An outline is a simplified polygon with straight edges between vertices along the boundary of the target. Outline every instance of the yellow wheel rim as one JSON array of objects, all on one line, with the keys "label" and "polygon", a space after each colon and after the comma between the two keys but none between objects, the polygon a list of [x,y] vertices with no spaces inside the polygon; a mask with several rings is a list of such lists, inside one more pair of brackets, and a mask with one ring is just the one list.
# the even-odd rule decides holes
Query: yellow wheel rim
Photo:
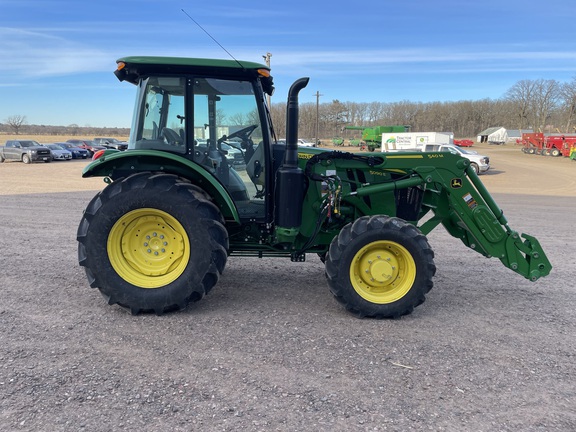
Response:
[{"label": "yellow wheel rim", "polygon": [[397,301],[406,295],[414,284],[416,273],[416,263],[408,250],[396,242],[384,240],[370,243],[358,251],[353,258],[350,268],[350,278],[353,288],[363,299],[376,304],[387,304]]},{"label": "yellow wheel rim", "polygon": [[184,228],[174,217],[163,211],[151,208],[142,208],[126,213],[113,226],[109,234],[107,244],[107,251],[109,259],[114,269],[122,279],[136,286],[144,288],[158,288],[166,285],[176,280],[184,271],[190,259],[190,245],[188,237]]}]

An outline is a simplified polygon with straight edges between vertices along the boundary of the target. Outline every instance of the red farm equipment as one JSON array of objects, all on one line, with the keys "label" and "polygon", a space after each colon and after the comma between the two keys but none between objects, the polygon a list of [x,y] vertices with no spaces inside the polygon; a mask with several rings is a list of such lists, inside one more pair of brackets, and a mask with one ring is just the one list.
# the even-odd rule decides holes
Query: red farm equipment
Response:
[{"label": "red farm equipment", "polygon": [[543,133],[539,132],[534,132],[530,133],[522,133],[521,143],[523,147],[522,147],[521,151],[528,154],[541,154],[545,146],[545,138]]},{"label": "red farm equipment", "polygon": [[537,155],[560,157],[558,156],[571,157],[576,151],[576,135],[568,135],[562,134],[546,135],[540,132],[534,133],[523,133],[519,144],[523,144],[521,151],[528,154],[539,154]]},{"label": "red farm equipment", "polygon": [[545,146],[542,152],[543,155],[548,155],[556,157],[561,156],[568,157],[575,151],[576,145],[576,135],[551,135],[546,137],[545,142]]}]

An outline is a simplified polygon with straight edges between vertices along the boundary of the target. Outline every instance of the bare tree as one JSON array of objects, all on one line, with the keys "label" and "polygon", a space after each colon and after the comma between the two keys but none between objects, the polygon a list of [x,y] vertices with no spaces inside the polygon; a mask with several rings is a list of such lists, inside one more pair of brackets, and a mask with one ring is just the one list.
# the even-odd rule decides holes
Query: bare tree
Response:
[{"label": "bare tree", "polygon": [[327,110],[323,111],[323,117],[325,122],[328,126],[331,131],[337,131],[341,129],[344,125],[349,123],[349,113],[346,105],[338,100],[334,100],[327,106]]},{"label": "bare tree", "polygon": [[565,129],[568,133],[571,129],[572,122],[576,116],[576,76],[571,81],[563,84],[560,88],[560,93],[565,109],[565,120],[566,124]]},{"label": "bare tree", "polygon": [[533,96],[532,109],[536,124],[543,130],[552,128],[552,123],[550,120],[554,112],[558,105],[560,98],[560,84],[555,80],[548,80],[540,79],[535,81],[535,91]]},{"label": "bare tree", "polygon": [[5,121],[8,126],[13,130],[16,135],[18,135],[23,125],[27,124],[26,116],[20,115],[14,115],[9,117],[5,120]]},{"label": "bare tree", "polygon": [[280,139],[285,138],[286,130],[286,115],[287,107],[286,103],[272,103],[270,106],[270,113],[274,127],[274,131],[276,135],[276,138]]},{"label": "bare tree", "polygon": [[359,126],[372,126],[377,125],[377,123],[381,121],[384,115],[384,104],[377,102],[370,102],[365,110],[366,114],[364,119],[365,124]]},{"label": "bare tree", "polygon": [[505,99],[513,103],[515,108],[515,111],[518,123],[518,129],[525,129],[531,126],[535,129],[538,127],[533,123],[529,123],[535,119],[531,118],[531,108],[533,104],[533,94],[535,91],[535,82],[530,80],[521,80],[512,86],[505,94]]},{"label": "bare tree", "polygon": [[548,80],[541,79],[537,80],[523,80],[518,82],[509,89],[505,96],[505,99],[514,103],[518,122],[518,130],[531,125],[534,130],[538,129],[543,130],[550,123],[549,121],[560,99],[560,86],[558,82],[554,80]]},{"label": "bare tree", "polygon": [[238,126],[240,125],[244,125],[248,124],[243,113],[240,112],[230,116],[229,121],[230,124]]},{"label": "bare tree", "polygon": [[76,124],[71,124],[66,127],[66,128],[69,132],[71,134],[75,136],[78,135],[80,127]]}]

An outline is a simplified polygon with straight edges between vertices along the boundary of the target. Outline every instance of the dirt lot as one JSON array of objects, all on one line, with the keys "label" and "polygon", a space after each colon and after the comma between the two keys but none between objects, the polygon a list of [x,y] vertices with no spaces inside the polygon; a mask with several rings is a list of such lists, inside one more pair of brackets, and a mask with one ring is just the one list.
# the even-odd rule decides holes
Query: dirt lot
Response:
[{"label": "dirt lot", "polygon": [[122,431],[191,431],[567,431],[576,430],[576,328],[574,276],[576,252],[573,217],[576,211],[576,162],[523,154],[514,146],[485,146],[475,149],[491,157],[493,169],[481,178],[504,210],[511,227],[539,238],[554,267],[551,275],[532,284],[501,265],[499,261],[485,259],[439,229],[429,236],[438,269],[434,286],[425,303],[411,315],[395,321],[359,320],[346,313],[329,294],[320,260],[312,255],[303,265],[275,259],[231,258],[219,283],[206,298],[182,312],[163,316],[132,316],[117,307],[109,307],[96,290],[91,290],[76,260],[76,229],[85,205],[103,184],[100,179],[80,179],[85,160],[28,165],[15,162],[0,164],[1,267],[0,431]]}]

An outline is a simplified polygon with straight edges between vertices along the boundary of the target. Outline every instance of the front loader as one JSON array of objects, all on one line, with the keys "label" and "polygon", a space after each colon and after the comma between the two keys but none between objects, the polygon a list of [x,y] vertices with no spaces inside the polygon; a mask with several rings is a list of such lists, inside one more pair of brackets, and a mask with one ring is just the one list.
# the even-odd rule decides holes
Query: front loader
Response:
[{"label": "front loader", "polygon": [[164,313],[179,310],[207,294],[217,282],[230,257],[285,257],[298,264],[309,254],[317,254],[325,264],[325,272],[331,292],[346,309],[359,317],[394,318],[407,314],[424,301],[435,275],[434,254],[425,236],[440,224],[468,247],[485,256],[498,258],[505,266],[533,281],[548,274],[552,268],[536,238],[514,232],[466,159],[447,153],[353,153],[298,146],[298,93],[308,84],[308,78],[298,79],[288,93],[286,143],[277,142],[265,99],[275,90],[268,66],[240,61],[155,57],[129,57],[118,60],[117,77],[137,86],[137,97],[128,151],[105,150],[94,155],[94,161],[83,170],[83,177],[101,176],[108,185],[89,202],[77,231],[79,263],[84,267],[91,287],[98,288],[110,304],[118,304],[136,314],[142,312]]}]

